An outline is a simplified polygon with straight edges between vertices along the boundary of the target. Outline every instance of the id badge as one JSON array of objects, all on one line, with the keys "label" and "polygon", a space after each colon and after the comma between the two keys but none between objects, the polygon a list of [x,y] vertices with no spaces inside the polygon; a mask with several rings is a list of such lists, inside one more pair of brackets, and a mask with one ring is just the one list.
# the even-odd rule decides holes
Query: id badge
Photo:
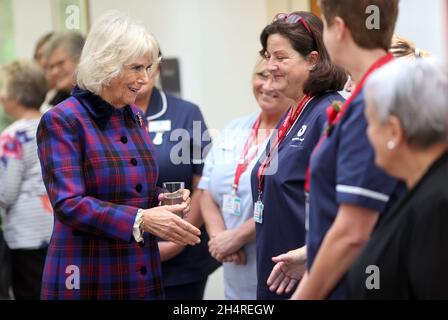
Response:
[{"label": "id badge", "polygon": [[234,216],[239,216],[241,215],[240,204],[241,201],[239,197],[235,195],[224,195],[223,198],[223,212],[229,214],[236,215]]},{"label": "id badge", "polygon": [[227,151],[231,151],[233,150],[235,146],[235,142],[231,140],[224,140],[220,142],[219,147],[221,149]]},{"label": "id badge", "polygon": [[171,129],[172,125],[171,120],[150,120],[148,124],[148,130],[150,133],[165,132],[171,131]]},{"label": "id badge", "polygon": [[263,203],[259,200],[254,204],[254,220],[257,224],[258,223],[262,224],[263,220],[263,213],[264,207]]}]

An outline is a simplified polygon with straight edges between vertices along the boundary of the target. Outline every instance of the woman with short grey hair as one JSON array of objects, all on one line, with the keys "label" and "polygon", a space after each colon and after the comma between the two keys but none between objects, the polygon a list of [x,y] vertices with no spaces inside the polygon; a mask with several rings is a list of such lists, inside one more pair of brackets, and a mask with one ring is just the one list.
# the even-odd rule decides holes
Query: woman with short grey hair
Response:
[{"label": "woman with short grey hair", "polygon": [[44,272],[41,298],[49,299],[163,299],[161,265],[156,236],[183,245],[193,245],[199,242],[200,230],[173,213],[188,213],[190,206],[189,190],[183,190],[181,204],[158,206],[159,201],[164,201],[164,196],[156,186],[158,167],[153,154],[154,150],[140,111],[134,104],[140,89],[147,83],[160,51],[152,36],[143,27],[120,13],[112,12],[101,17],[93,26],[88,36],[81,56],[77,77],[77,86],[70,97],[46,113],[41,120],[37,134],[39,156],[44,180],[55,215],[54,230],[50,244]]},{"label": "woman with short grey hair", "polygon": [[36,132],[41,116],[39,108],[45,98],[46,90],[46,83],[44,74],[40,67],[34,62],[26,60],[16,60],[0,68],[0,100],[7,115],[16,120],[0,134],[0,207],[6,211],[2,226],[6,242],[11,251],[12,286],[15,299],[39,299],[41,286],[41,281],[47,249],[52,231],[53,220],[51,208],[48,204],[47,194],[42,179],[39,160],[37,157]]},{"label": "woman with short grey hair", "polygon": [[448,176],[448,75],[442,65],[432,59],[417,59],[413,61],[396,61],[382,68],[368,79],[365,89],[367,103],[366,116],[369,124],[367,133],[375,151],[375,162],[391,175],[405,182],[409,191],[380,221],[364,251],[352,267],[349,277],[351,297],[358,299],[448,299],[448,231],[448,190],[447,186]]}]

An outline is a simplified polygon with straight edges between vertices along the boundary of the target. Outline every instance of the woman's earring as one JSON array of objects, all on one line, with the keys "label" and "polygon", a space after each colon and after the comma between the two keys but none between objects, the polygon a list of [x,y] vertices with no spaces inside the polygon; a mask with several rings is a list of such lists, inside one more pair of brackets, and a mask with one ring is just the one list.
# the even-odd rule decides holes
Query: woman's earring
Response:
[{"label": "woman's earring", "polygon": [[392,140],[390,140],[389,142],[388,140],[387,147],[389,150],[393,150],[396,146],[396,143]]}]

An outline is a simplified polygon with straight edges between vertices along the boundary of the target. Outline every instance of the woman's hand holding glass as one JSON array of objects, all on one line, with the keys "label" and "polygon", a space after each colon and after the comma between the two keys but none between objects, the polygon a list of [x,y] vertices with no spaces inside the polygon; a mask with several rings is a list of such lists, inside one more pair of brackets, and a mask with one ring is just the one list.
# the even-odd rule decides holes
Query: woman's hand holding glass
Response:
[{"label": "woman's hand holding glass", "polygon": [[172,205],[186,203],[187,205],[186,209],[180,212],[173,212],[178,215],[182,218],[186,218],[187,215],[190,210],[190,202],[191,204],[190,191],[184,188],[185,185],[184,182],[163,182],[163,188],[164,192],[159,195],[159,204],[171,206]]},{"label": "woman's hand holding glass", "polygon": [[184,188],[184,183],[172,182],[174,183],[163,183],[164,187],[164,193],[159,194],[159,204],[166,206],[170,206],[180,204],[185,204],[186,206],[182,211],[178,211],[172,212],[177,215],[181,218],[186,218],[187,215],[191,208],[190,207],[191,201],[190,194],[190,190]]},{"label": "woman's hand holding glass", "polygon": [[[182,199],[182,204],[163,205],[145,210],[143,212],[143,228],[145,232],[148,232],[164,240],[171,241],[180,245],[195,245],[200,243],[200,230],[180,217],[184,217],[190,210],[190,201],[191,203],[190,192],[188,189],[181,189]],[[159,194],[159,200],[162,204],[166,202],[167,198],[165,193]]]}]

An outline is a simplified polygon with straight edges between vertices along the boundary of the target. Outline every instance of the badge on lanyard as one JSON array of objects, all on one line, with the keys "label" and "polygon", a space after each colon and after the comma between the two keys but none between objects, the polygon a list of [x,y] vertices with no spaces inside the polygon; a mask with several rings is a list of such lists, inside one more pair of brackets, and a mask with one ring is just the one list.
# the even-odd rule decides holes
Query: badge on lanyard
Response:
[{"label": "badge on lanyard", "polygon": [[[263,214],[264,206],[261,200],[261,198],[263,187],[264,177],[267,169],[270,165],[274,153],[273,151],[278,148],[278,147],[291,130],[295,123],[299,118],[305,108],[312,99],[312,96],[305,95],[298,104],[294,111],[292,107],[290,109],[278,128],[278,134],[275,139],[273,143],[269,147],[269,151],[267,155],[261,164],[257,172],[259,196],[257,201],[254,205],[254,221],[261,224],[263,221]],[[306,126],[303,130],[302,134],[306,131]]]},{"label": "badge on lanyard", "polygon": [[240,206],[241,200],[235,193],[233,194],[227,194],[223,196],[223,203],[222,207],[223,213],[239,216],[241,215],[241,211]]},{"label": "badge on lanyard", "polygon": [[[249,150],[252,145],[256,139],[261,120],[259,116],[258,118],[252,127],[250,134],[247,140],[237,165],[234,179],[233,190],[233,194],[228,194],[223,196],[223,212],[237,216],[241,216],[241,199],[237,195],[240,178],[247,169],[249,164],[256,155],[257,153],[257,149],[249,157]],[[224,145],[223,147],[229,147],[229,145]],[[235,142],[231,141],[229,142],[233,144]]]},{"label": "badge on lanyard", "polygon": [[262,224],[263,222],[263,214],[264,206],[260,198],[254,205],[254,222]]}]

